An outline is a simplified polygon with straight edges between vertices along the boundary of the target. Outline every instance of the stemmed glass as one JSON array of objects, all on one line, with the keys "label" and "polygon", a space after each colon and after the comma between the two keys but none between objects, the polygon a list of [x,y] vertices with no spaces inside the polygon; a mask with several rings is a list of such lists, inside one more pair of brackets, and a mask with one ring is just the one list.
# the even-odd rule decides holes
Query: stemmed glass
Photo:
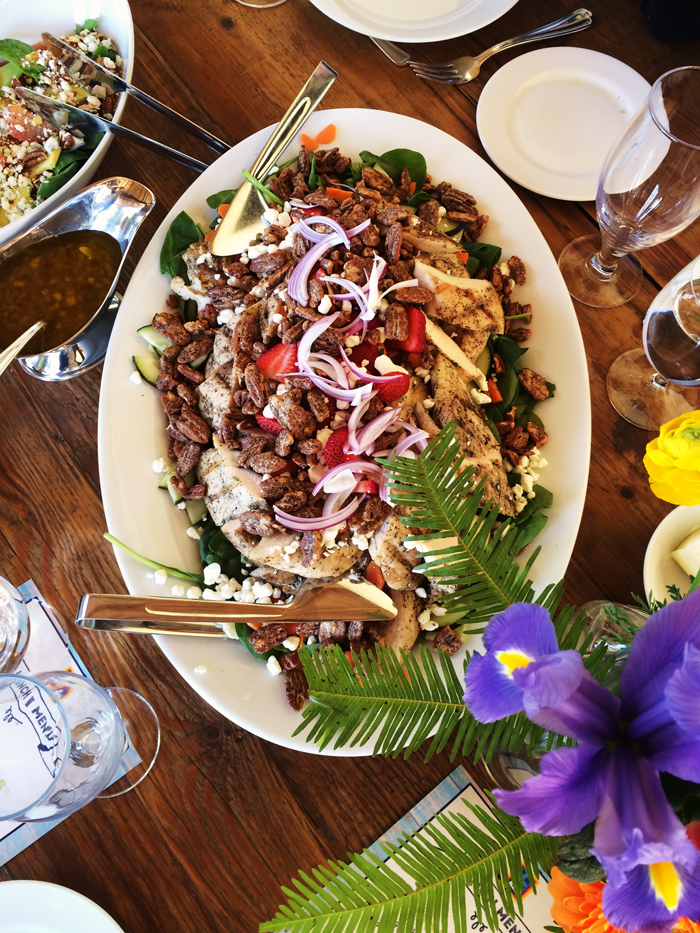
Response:
[{"label": "stemmed glass", "polygon": [[0,673],[11,672],[17,669],[26,651],[29,639],[30,627],[28,611],[20,593],[5,579],[0,576]]},{"label": "stemmed glass", "polygon": [[[33,675],[0,674],[0,820],[32,822],[60,819],[74,812],[98,796],[116,796],[131,789],[145,777],[154,763],[160,745],[160,732],[156,715],[151,706],[137,694],[122,688],[103,689],[86,677],[69,671],[55,671]],[[127,723],[132,734],[138,719],[137,745],[144,757],[138,778],[132,772],[120,781],[128,781],[126,788],[113,783],[109,793],[103,793],[114,777],[128,745]],[[148,716],[133,715],[138,707],[146,708]]]},{"label": "stemmed glass", "polygon": [[690,398],[686,387],[700,386],[700,256],[681,270],[658,294],[647,311],[643,331],[644,350],[636,349],[622,354],[614,361],[607,375],[607,392],[612,405],[627,421],[641,428],[656,430],[663,424],[686,412],[700,407],[700,392],[692,388]]},{"label": "stemmed glass", "polygon": [[668,71],[656,81],[645,104],[639,109],[609,152],[600,175],[596,205],[600,233],[577,238],[567,245],[560,256],[559,266],[571,295],[583,303],[600,309],[625,304],[637,291],[642,281],[642,271],[637,259],[629,255],[633,251],[658,244],[674,236],[693,221],[700,212],[700,66],[689,66]]}]

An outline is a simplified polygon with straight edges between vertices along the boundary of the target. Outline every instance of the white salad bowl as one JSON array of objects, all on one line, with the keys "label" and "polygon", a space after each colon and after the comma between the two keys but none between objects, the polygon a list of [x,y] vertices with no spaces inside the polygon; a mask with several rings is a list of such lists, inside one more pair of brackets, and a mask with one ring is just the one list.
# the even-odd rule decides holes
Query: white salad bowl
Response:
[{"label": "white salad bowl", "polygon": [[[0,38],[15,38],[31,44],[41,41],[41,33],[47,31],[58,36],[68,35],[74,32],[76,24],[91,18],[98,19],[100,29],[113,39],[123,60],[123,75],[127,82],[131,80],[134,56],[134,33],[131,13],[128,0],[35,0],[30,4],[23,4],[15,0],[0,0]],[[112,135],[107,133],[90,157],[67,183],[52,195],[19,218],[0,228],[0,249],[9,240],[20,234],[87,185],[102,161],[112,140]],[[124,93],[118,102],[113,118],[113,122],[119,122],[127,99]]]}]

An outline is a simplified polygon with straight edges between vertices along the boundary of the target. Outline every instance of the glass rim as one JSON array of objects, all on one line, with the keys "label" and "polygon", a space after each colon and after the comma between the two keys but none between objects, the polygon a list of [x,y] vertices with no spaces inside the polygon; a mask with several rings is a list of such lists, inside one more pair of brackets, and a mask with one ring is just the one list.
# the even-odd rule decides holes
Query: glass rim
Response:
[{"label": "glass rim", "polygon": [[653,84],[648,97],[648,110],[655,125],[666,138],[687,148],[695,150],[700,150],[700,144],[691,143],[675,135],[667,128],[662,125],[654,109],[654,105],[653,101],[654,91],[660,86],[663,81],[671,75],[680,72],[696,72],[700,75],[700,66],[696,65],[687,65],[671,69],[660,76]]},{"label": "glass rim", "polygon": [[61,765],[56,775],[49,785],[37,799],[20,810],[9,814],[0,814],[0,820],[7,821],[16,820],[37,805],[51,793],[62,775],[68,761],[70,748],[71,732],[66,712],[59,697],[45,684],[28,674],[14,673],[0,673],[0,688],[5,684],[12,681],[19,680],[30,683],[50,696],[59,710],[62,719],[65,750]]}]

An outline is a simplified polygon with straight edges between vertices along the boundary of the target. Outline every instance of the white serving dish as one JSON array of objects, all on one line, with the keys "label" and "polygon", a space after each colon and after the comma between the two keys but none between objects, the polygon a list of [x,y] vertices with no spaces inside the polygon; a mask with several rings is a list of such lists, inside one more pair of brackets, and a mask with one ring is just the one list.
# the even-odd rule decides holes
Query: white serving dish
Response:
[{"label": "white serving dish", "polygon": [[695,506],[678,506],[664,518],[653,533],[646,550],[643,570],[645,594],[648,598],[650,592],[661,602],[668,597],[667,586],[677,585],[684,596],[690,587],[689,577],[671,555],[691,532],[700,526],[700,505]]},{"label": "white serving dish", "polygon": [[[31,4],[21,3],[16,0],[0,0],[0,38],[15,38],[31,44],[41,41],[41,33],[46,31],[58,36],[68,35],[74,32],[76,24],[91,18],[98,19],[100,28],[115,41],[123,61],[123,75],[127,82],[131,80],[134,56],[134,33],[131,13],[128,0],[35,0]],[[43,202],[6,226],[0,227],[0,248],[9,240],[20,234],[87,185],[100,165],[112,141],[112,134],[106,134],[92,155],[66,184]],[[126,102],[126,95],[122,93],[113,118],[113,122],[119,122]]]}]

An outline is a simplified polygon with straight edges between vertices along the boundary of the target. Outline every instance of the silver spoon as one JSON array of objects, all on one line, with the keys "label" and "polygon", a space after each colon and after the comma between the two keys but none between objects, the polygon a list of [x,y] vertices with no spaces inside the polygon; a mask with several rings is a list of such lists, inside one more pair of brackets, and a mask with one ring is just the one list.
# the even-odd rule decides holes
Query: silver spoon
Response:
[{"label": "silver spoon", "polygon": [[0,375],[4,372],[26,344],[43,328],[47,325],[42,319],[31,326],[11,344],[4,350],[0,354]]}]

